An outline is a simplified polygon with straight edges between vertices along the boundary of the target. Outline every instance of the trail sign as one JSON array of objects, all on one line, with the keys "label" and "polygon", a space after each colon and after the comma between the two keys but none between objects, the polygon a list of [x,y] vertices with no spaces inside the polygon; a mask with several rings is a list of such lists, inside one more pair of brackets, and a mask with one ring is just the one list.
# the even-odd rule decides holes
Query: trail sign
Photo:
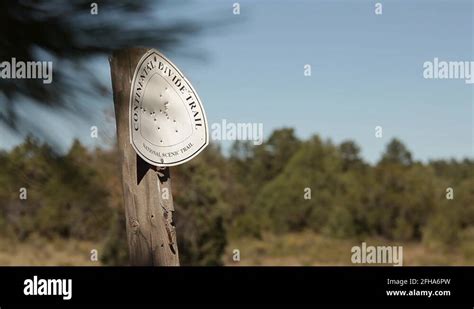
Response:
[{"label": "trail sign", "polygon": [[137,154],[145,161],[155,166],[166,167],[178,165],[187,162],[196,156],[208,145],[209,137],[206,116],[200,100],[194,88],[175,65],[157,50],[151,49],[141,57],[136,67],[131,85],[130,96],[130,110],[129,117],[130,141]]}]

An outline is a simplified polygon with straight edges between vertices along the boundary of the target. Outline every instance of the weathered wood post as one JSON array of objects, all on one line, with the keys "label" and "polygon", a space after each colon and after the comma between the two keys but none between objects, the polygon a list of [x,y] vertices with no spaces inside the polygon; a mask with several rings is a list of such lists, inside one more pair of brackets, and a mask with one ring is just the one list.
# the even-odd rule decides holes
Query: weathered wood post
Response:
[{"label": "weathered wood post", "polygon": [[179,70],[158,51],[144,48],[129,48],[115,51],[110,60],[118,143],[121,165],[127,236],[131,265],[179,266],[179,259],[173,215],[174,209],[172,196],[169,166],[180,164],[189,160],[199,153],[208,144],[208,136],[206,118],[198,97],[193,88]]},{"label": "weathered wood post", "polygon": [[[133,73],[138,62],[147,50],[139,48],[116,51],[110,60],[116,120],[118,147],[121,158],[121,164],[126,224],[127,235],[129,248],[131,265],[179,265],[179,261],[175,230],[172,221],[173,205],[168,167],[164,169],[162,178],[153,167],[138,156],[130,143],[129,122],[129,104]],[[163,199],[162,192],[164,188],[168,189],[169,200]]]}]

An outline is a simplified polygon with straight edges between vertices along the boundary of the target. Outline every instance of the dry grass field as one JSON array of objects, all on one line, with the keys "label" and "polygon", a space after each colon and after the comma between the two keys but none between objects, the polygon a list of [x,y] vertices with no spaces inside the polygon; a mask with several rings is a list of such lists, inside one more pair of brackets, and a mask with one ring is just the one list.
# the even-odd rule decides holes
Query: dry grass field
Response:
[{"label": "dry grass field", "polygon": [[[474,265],[474,245],[468,241],[454,249],[430,247],[419,243],[409,242],[404,243],[392,242],[374,238],[354,240],[329,238],[310,232],[280,235],[266,234],[260,239],[245,238],[230,240],[223,258],[224,265],[229,266],[310,266],[351,265],[351,248],[355,245],[360,245],[364,241],[369,245],[403,245],[403,265],[408,266],[435,265]],[[0,266],[9,266],[101,266],[100,261],[94,262],[90,260],[91,250],[97,249],[100,260],[101,244],[92,242],[60,239],[50,240],[42,238],[33,238],[21,243],[17,243],[0,237]],[[239,248],[241,261],[236,263],[232,259],[232,251]]]},{"label": "dry grass field", "polygon": [[[253,265],[278,266],[308,266],[351,265],[351,248],[364,242],[368,245],[396,246],[403,245],[403,266],[449,265],[474,265],[474,243],[466,242],[454,249],[431,247],[420,243],[410,242],[400,243],[374,238],[349,240],[329,238],[310,232],[303,232],[277,236],[270,234],[264,235],[261,240],[245,239],[231,240],[228,246],[224,257],[225,265],[232,266],[249,266]],[[240,262],[234,262],[232,258],[233,249],[240,249]]]},{"label": "dry grass field", "polygon": [[5,266],[96,266],[101,265],[100,261],[92,262],[90,258],[92,249],[97,249],[100,256],[100,245],[85,241],[69,240],[58,239],[56,240],[48,240],[41,238],[30,239],[22,243],[18,243],[0,237],[0,265]]}]

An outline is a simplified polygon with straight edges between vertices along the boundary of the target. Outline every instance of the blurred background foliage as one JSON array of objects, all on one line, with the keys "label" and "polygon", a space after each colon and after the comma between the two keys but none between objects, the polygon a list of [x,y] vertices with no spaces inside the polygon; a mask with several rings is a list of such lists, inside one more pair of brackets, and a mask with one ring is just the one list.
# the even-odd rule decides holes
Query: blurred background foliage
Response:
[{"label": "blurred background foliage", "polygon": [[[455,248],[467,241],[472,244],[474,223],[474,161],[437,160],[424,164],[413,160],[410,151],[397,139],[391,140],[377,165],[367,164],[359,155],[360,149],[354,141],[347,141],[337,145],[316,135],[307,140],[298,140],[291,128],[284,128],[273,132],[266,142],[257,146],[250,143],[236,142],[229,156],[224,156],[216,145],[209,146],[202,154],[187,164],[172,169],[173,193],[175,202],[178,242],[182,265],[221,265],[226,260],[223,256],[229,243],[241,239],[261,239],[265,235],[279,238],[294,233],[310,232],[331,239],[361,239],[374,237],[388,241],[411,242],[442,248]],[[59,155],[52,148],[29,136],[22,144],[9,151],[0,152],[0,231],[3,236],[20,242],[35,239],[90,241],[100,245],[101,261],[107,265],[123,265],[128,263],[119,164],[116,150],[88,149],[76,141],[67,154]],[[27,188],[27,200],[19,200],[20,188]],[[454,200],[446,199],[448,186],[454,189]],[[305,199],[305,188],[311,189],[311,199]]]},{"label": "blurred background foliage", "polygon": [[[25,109],[43,110],[79,122],[95,116],[102,100],[110,101],[111,95],[110,80],[101,78],[97,74],[99,59],[105,59],[111,55],[113,51],[122,48],[143,46],[154,47],[166,52],[184,53],[189,56],[202,59],[203,55],[196,51],[192,54],[183,51],[183,42],[211,27],[223,26],[222,22],[212,19],[207,22],[198,22],[178,17],[170,19],[163,16],[171,5],[170,1],[162,0],[103,0],[94,2],[86,0],[20,0],[16,1],[0,1],[0,61],[10,61],[15,58],[16,62],[41,61],[50,61],[54,63],[54,75],[52,84],[45,84],[37,79],[0,79],[0,127],[24,136],[33,131],[38,137],[45,138],[55,147],[59,144],[47,126],[31,117],[29,113],[25,113]],[[184,3],[172,1],[177,8]]]}]

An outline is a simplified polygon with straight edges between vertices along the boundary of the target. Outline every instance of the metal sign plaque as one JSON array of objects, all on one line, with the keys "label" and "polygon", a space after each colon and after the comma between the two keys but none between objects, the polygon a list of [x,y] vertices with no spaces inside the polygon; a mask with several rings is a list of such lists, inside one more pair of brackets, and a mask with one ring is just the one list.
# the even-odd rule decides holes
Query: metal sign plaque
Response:
[{"label": "metal sign plaque", "polygon": [[133,76],[130,98],[130,112],[129,116],[130,128],[130,140],[134,149],[143,160],[155,166],[174,166],[187,162],[201,152],[208,144],[208,128],[204,109],[196,92],[189,82],[174,64],[159,52],[152,49],[143,56],[138,63]]}]

